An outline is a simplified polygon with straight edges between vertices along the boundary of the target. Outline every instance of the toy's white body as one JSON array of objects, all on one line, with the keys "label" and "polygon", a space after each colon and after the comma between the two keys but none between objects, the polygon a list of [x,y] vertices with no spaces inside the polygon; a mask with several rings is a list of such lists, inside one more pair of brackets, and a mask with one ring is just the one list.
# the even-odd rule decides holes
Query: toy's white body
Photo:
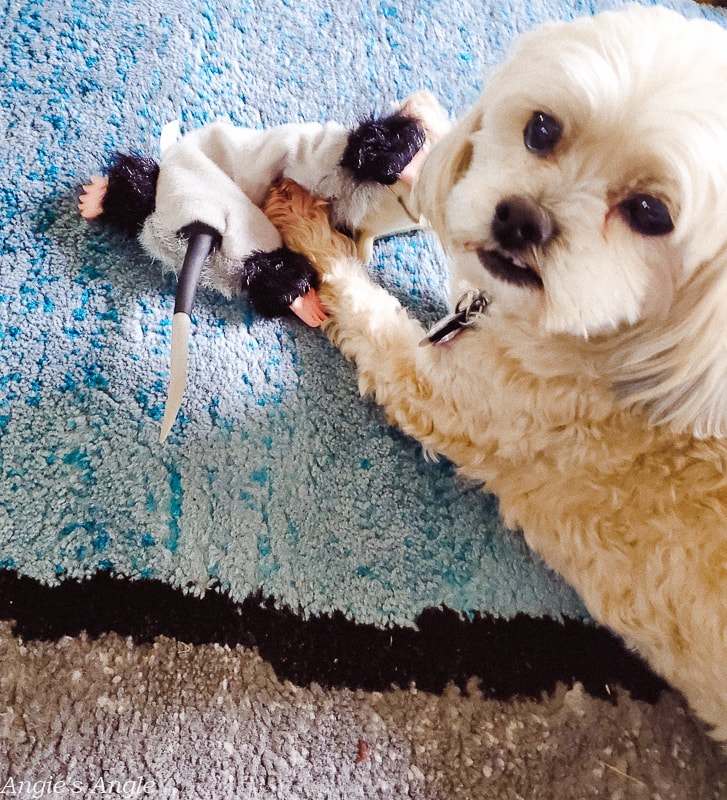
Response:
[{"label": "toy's white body", "polygon": [[[256,251],[272,252],[283,246],[281,236],[260,208],[271,185],[282,177],[290,178],[320,196],[331,199],[332,222],[356,233],[365,221],[365,235],[360,237],[362,254],[370,253],[372,236],[408,230],[420,226],[388,186],[355,180],[340,164],[351,131],[339,124],[289,124],[266,130],[245,129],[218,121],[187,134],[164,153],[157,184],[154,212],[147,218],[140,234],[140,242],[150,254],[178,273],[183,264],[188,245],[179,231],[194,222],[206,224],[221,234],[221,246],[210,253],[200,275],[200,283],[215,289],[228,298],[242,291],[241,264]],[[179,311],[174,314],[169,389],[160,438],[163,442],[169,433],[183,398],[186,382],[190,322],[188,314]],[[402,189],[408,196],[409,186]]]},{"label": "toy's white body", "polygon": [[[219,246],[213,246],[206,258],[195,265],[193,280],[187,267],[180,278],[180,287],[186,279],[213,288],[228,298],[244,291],[246,263],[252,254],[277,252],[283,245],[280,234],[260,209],[270,188],[280,178],[289,178],[330,203],[330,223],[353,234],[362,261],[370,258],[374,238],[420,228],[424,222],[409,210],[411,185],[430,146],[450,128],[440,104],[427,92],[419,92],[407,99],[399,111],[422,124],[427,138],[393,186],[358,177],[341,163],[352,131],[338,123],[312,123],[290,124],[262,130],[237,127],[217,121],[192,132],[164,148],[154,190],[154,210],[145,219],[138,238],[147,252],[178,274],[183,268],[190,243],[184,229],[196,222],[220,235]],[[160,437],[163,442],[171,429],[185,391],[190,323],[188,308],[176,308],[173,320],[170,385]],[[103,213],[108,179],[93,178],[80,199],[79,210],[90,221]],[[326,313],[313,290],[289,306],[309,325],[320,325]]]},{"label": "toy's white body", "polygon": [[418,228],[419,220],[409,215],[394,194],[408,193],[409,187],[391,187],[356,181],[339,163],[347,143],[350,130],[339,124],[290,124],[264,130],[240,128],[219,121],[187,134],[164,153],[157,185],[155,212],[148,217],[139,238],[148,252],[176,271],[180,270],[187,246],[179,236],[180,230],[194,221],[208,224],[222,235],[221,248],[211,255],[200,281],[229,297],[239,290],[239,264],[255,251],[272,251],[282,246],[280,235],[260,209],[269,186],[282,176],[292,179],[313,193],[331,200],[333,224],[355,231],[365,229],[370,237]]}]

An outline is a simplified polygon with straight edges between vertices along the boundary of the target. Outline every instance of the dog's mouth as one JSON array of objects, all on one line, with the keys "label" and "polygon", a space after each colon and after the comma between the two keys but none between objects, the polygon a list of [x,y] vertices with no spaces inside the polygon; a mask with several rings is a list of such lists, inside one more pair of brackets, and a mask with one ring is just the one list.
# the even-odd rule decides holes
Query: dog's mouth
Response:
[{"label": "dog's mouth", "polygon": [[487,250],[477,247],[476,251],[480,262],[487,271],[494,277],[516,286],[539,289],[543,289],[543,282],[537,271],[526,263],[521,261],[498,250]]}]

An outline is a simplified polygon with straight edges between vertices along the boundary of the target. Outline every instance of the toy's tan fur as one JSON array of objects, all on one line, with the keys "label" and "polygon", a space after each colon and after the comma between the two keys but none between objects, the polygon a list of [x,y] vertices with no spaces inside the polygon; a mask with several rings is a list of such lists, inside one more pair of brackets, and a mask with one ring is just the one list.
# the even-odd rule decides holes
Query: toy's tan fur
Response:
[{"label": "toy's tan fur", "polygon": [[[685,171],[695,184],[677,192],[675,233],[667,241],[643,240],[605,209],[591,219],[587,197],[579,197],[585,228],[602,219],[595,248],[600,269],[613,267],[614,292],[631,302],[634,318],[615,320],[611,331],[603,328],[605,306],[595,309],[582,297],[582,334],[568,329],[556,312],[579,300],[577,285],[561,303],[559,284],[548,284],[549,271],[560,268],[546,252],[539,263],[546,284],[542,292],[494,285],[496,308],[446,347],[419,347],[425,331],[384,289],[373,284],[348,241],[328,226],[325,206],[289,183],[277,189],[266,209],[288,246],[307,255],[323,274],[322,299],[331,314],[324,331],[357,367],[361,391],[373,395],[392,421],[431,452],[450,458],[466,476],[482,482],[499,497],[502,516],[511,528],[521,527],[530,546],[573,584],[596,619],[618,633],[683,694],[719,740],[727,740],[727,441],[719,435],[722,386],[715,392],[715,374],[707,370],[702,396],[715,399],[716,414],[704,414],[683,391],[684,403],[664,418],[655,417],[653,404],[638,402],[614,382],[614,363],[646,374],[653,341],[669,341],[673,329],[682,330],[673,358],[696,359],[724,359],[724,329],[716,325],[719,305],[724,306],[724,224],[693,215],[700,181]],[[484,105],[477,108],[433,151],[420,182],[423,207],[453,261],[454,281],[481,280],[465,240],[458,240],[456,226],[487,227],[487,218],[472,215],[478,185],[505,167],[505,156],[487,170],[476,160],[493,128],[478,132]],[[640,22],[657,35],[662,24],[679,34],[670,45],[672,54],[684,46],[683,29],[662,11],[641,11],[623,27],[615,51],[631,36],[641,44]],[[629,247],[637,253],[633,263],[650,289],[619,285],[618,257],[632,258]],[[650,272],[656,250],[666,253],[673,276]],[[727,184],[724,153],[715,152],[714,174],[722,181],[722,206]],[[595,24],[606,43],[622,23],[610,17]],[[578,158],[582,177],[586,155],[574,143],[562,158]],[[606,158],[604,184],[617,172],[618,160]],[[552,59],[559,59],[558,30],[551,34]],[[709,348],[704,346],[705,327],[718,331]],[[703,53],[708,51],[702,29],[696,29]],[[678,123],[672,118],[671,137],[681,136]],[[522,148],[522,121],[513,124]],[[695,313],[703,302],[718,311]],[[523,171],[529,154],[515,156]],[[591,31],[585,23],[579,31],[587,41]],[[567,164],[552,178],[563,182]],[[578,239],[577,220],[571,238],[562,247]],[[624,94],[633,88],[622,75]],[[651,123],[659,120],[658,109],[652,109]],[[471,204],[465,190],[472,179]],[[694,397],[701,388],[688,383]],[[687,108],[695,96],[682,98]]]}]

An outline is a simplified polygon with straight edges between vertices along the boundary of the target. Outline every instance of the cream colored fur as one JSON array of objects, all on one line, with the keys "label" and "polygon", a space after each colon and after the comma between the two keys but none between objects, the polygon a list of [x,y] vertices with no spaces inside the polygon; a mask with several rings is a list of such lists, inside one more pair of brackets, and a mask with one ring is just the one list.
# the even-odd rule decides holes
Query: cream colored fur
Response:
[{"label": "cream colored fur", "polygon": [[[430,155],[418,187],[422,209],[440,237],[452,264],[452,300],[471,287],[489,292],[492,312],[445,347],[419,347],[425,330],[387,292],[372,283],[348,241],[327,227],[324,207],[288,183],[272,200],[267,210],[288,245],[309,255],[323,274],[322,298],[332,314],[325,333],[357,365],[361,391],[375,396],[393,423],[498,495],[505,523],[523,529],[528,543],[573,584],[596,619],[618,633],[683,694],[719,740],[727,740],[727,439],[727,172],[727,34],[714,24],[690,21],[664,9],[635,9],[545,28],[522,38],[511,60],[494,73],[482,98]],[[523,195],[545,205],[559,232],[547,247],[533,247],[527,261],[542,278],[543,288],[521,288],[492,277],[477,259],[477,246],[492,246],[491,220],[500,200]],[[647,237],[629,228],[619,204],[634,191],[656,196],[665,202],[675,223],[673,233]],[[534,110],[543,110],[562,121],[563,138],[548,157],[534,155],[523,146],[523,131]]]}]

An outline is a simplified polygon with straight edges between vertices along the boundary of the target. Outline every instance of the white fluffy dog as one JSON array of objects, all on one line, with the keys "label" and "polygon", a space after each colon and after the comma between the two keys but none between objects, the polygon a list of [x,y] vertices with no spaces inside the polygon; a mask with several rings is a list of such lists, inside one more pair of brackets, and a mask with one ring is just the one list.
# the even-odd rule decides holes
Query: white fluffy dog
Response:
[{"label": "white fluffy dog", "polygon": [[679,690],[721,741],[727,739],[727,33],[717,25],[656,8],[631,8],[567,24],[551,24],[521,38],[511,59],[494,72],[481,99],[430,155],[417,186],[421,205],[451,260],[452,301],[472,290],[485,292],[491,302],[487,313],[472,316],[461,333],[446,344],[420,347],[425,332],[388,293],[371,282],[347,241],[327,227],[324,208],[289,185],[272,199],[268,210],[289,245],[313,258],[324,276],[323,299],[331,314],[325,332],[358,367],[361,388],[384,406],[391,421],[497,494],[506,524],[523,529],[528,543],[577,588],[594,617],[618,633]]}]

